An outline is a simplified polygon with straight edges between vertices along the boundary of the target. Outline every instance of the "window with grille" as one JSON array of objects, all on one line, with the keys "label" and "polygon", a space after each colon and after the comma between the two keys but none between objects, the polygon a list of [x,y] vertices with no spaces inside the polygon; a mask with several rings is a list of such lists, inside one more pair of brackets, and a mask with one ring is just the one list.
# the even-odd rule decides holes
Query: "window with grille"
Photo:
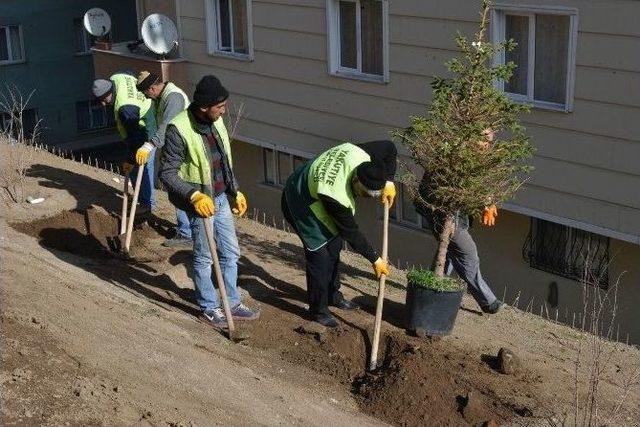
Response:
[{"label": "window with grille", "polygon": [[9,25],[7,26],[0,26],[0,65],[20,62],[24,61],[24,49],[22,33],[22,27],[19,25]]},{"label": "window with grille", "polygon": [[608,272],[609,262],[609,238],[599,235],[537,218],[532,218],[530,231],[522,254],[531,267],[604,288],[608,288],[609,276]]},{"label": "window with grille", "polygon": [[207,0],[207,9],[208,48],[210,54],[217,54],[231,56],[248,59],[252,59],[253,54],[252,31],[252,0]]},{"label": "window with grille", "polygon": [[76,103],[77,127],[78,131],[88,131],[115,127],[115,120],[112,106],[104,107],[98,102],[94,100],[82,101]]},{"label": "window with grille", "polygon": [[405,185],[401,183],[396,183],[397,195],[394,204],[390,210],[390,220],[395,223],[402,226],[425,231],[430,231],[426,219],[417,212],[410,194]]},{"label": "window with grille", "polygon": [[509,52],[503,52],[497,60],[501,63],[513,62],[517,67],[508,83],[500,82],[501,88],[515,100],[532,104],[537,107],[568,111],[572,108],[577,32],[577,10],[557,8],[550,9],[500,5],[493,11],[493,37],[495,43],[511,39],[517,43],[516,48]]},{"label": "window with grille", "polygon": [[296,155],[272,149],[263,148],[263,183],[266,184],[278,187],[283,187],[287,179],[294,171],[305,163],[306,163],[307,159]]},{"label": "window with grille", "polygon": [[388,76],[388,0],[328,0],[328,16],[330,44],[330,69],[332,74],[387,82]]}]

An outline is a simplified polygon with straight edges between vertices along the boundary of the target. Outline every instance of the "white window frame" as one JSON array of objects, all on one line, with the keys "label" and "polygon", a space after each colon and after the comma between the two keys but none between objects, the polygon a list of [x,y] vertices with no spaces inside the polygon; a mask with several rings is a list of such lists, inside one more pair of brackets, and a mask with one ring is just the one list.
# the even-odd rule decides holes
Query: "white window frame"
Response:
[{"label": "white window frame", "polygon": [[340,43],[339,4],[340,0],[327,0],[327,15],[328,49],[329,73],[334,76],[349,78],[379,83],[389,83],[389,0],[379,0],[382,4],[382,55],[383,71],[382,75],[361,72],[362,66],[361,15],[360,0],[341,0],[356,4],[357,69],[343,67],[339,64],[341,54]]},{"label": "white window frame", "polygon": [[[307,158],[294,153],[281,150],[269,147],[262,147],[262,176],[261,183],[268,186],[279,188],[283,188],[286,182],[280,182],[279,157],[282,154],[289,156],[289,165],[290,175],[295,169],[295,157],[299,158],[307,162]],[[273,182],[268,182],[266,178],[266,160],[267,162],[266,154],[267,150],[272,152],[271,166],[274,174]]]},{"label": "white window frame", "polygon": [[[567,112],[573,111],[573,106],[575,87],[575,76],[578,28],[578,10],[574,8],[517,5],[507,4],[493,4],[491,12],[491,31],[493,43],[498,43],[505,40],[506,21],[505,14],[529,17],[528,50],[527,95],[507,93],[510,98],[517,102],[528,104],[536,108],[548,110]],[[567,67],[565,97],[565,103],[558,103],[536,100],[534,98],[535,60],[535,16],[540,14],[545,15],[561,15],[569,17],[569,34],[567,52]],[[495,59],[496,64],[505,64],[505,52],[501,52]],[[504,91],[504,80],[497,83],[498,88]]]},{"label": "white window frame", "polygon": [[[242,60],[253,61],[254,57],[253,29],[252,10],[252,0],[241,0],[246,3],[247,15],[247,43],[248,53],[240,53],[232,52],[220,49],[221,34],[220,15],[218,11],[219,5],[219,0],[204,0],[205,6],[207,34],[207,46],[208,54],[214,56],[218,56]],[[230,30],[231,44],[233,49],[233,27]],[[230,10],[230,23],[233,26],[233,16]]]},{"label": "white window frame", "polygon": [[24,45],[23,29],[22,25],[18,24],[8,24],[6,25],[0,25],[0,31],[5,31],[6,37],[8,57],[13,58],[13,54],[10,37],[9,27],[18,27],[19,31],[19,35],[21,52],[21,59],[17,60],[11,59],[5,60],[0,60],[0,65],[20,64],[26,62],[25,50]]}]

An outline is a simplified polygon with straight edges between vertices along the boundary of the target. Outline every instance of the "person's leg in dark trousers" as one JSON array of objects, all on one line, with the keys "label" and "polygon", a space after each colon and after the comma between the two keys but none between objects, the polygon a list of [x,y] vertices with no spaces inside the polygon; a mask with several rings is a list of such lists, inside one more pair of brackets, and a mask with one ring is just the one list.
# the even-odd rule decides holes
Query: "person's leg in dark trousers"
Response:
[{"label": "person's leg in dark trousers", "polygon": [[339,302],[341,302],[344,298],[340,290],[341,282],[340,284],[339,276],[340,254],[343,247],[343,241],[340,237],[336,237],[330,242],[327,245],[331,265],[329,286],[328,290],[329,304],[334,305]]},{"label": "person's leg in dark trousers", "polygon": [[[455,230],[448,247],[447,258],[447,264],[452,266],[460,278],[466,282],[470,293],[484,311],[489,307],[496,303],[497,299],[489,286],[482,277],[479,266],[480,262],[476,245],[467,228],[459,227]],[[447,266],[447,273],[450,273],[451,267]]]}]

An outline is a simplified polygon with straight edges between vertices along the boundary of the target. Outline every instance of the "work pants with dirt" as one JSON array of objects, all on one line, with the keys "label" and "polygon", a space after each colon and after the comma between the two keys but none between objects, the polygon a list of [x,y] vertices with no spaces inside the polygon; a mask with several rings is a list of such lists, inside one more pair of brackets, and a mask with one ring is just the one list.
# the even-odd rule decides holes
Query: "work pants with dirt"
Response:
[{"label": "work pants with dirt", "polygon": [[215,213],[212,217],[205,219],[193,213],[188,213],[193,245],[193,277],[196,290],[196,300],[202,311],[209,311],[222,307],[212,280],[212,259],[203,222],[207,220],[212,222],[218,257],[227,294],[231,307],[237,306],[240,302],[240,294],[237,287],[238,263],[240,256],[240,250],[237,238],[233,215],[226,194],[222,194],[214,197]]},{"label": "work pants with dirt", "polygon": [[[324,313],[329,314],[328,305],[338,301],[344,298],[340,290],[339,271],[340,255],[343,245],[343,241],[338,235],[322,247],[315,251],[311,251],[305,248],[307,291],[309,306],[309,310],[312,315]],[[295,224],[291,215],[285,198],[283,193],[281,200],[281,208],[286,220],[294,229],[297,232]]]},{"label": "work pants with dirt", "polygon": [[[147,159],[147,163],[145,164],[138,198],[139,203],[147,206],[152,210],[155,206],[154,184],[155,170],[155,148],[149,155]],[[139,166],[136,164],[131,172],[129,176],[132,185],[135,185]]]},{"label": "work pants with dirt", "polygon": [[[480,269],[480,262],[476,245],[467,227],[461,226],[457,226],[450,241],[447,253],[445,269],[445,273],[449,275],[455,270],[458,276],[465,281],[469,292],[481,307],[485,307],[496,301],[496,297],[489,286],[483,278]],[[434,266],[436,261],[434,257]]]}]

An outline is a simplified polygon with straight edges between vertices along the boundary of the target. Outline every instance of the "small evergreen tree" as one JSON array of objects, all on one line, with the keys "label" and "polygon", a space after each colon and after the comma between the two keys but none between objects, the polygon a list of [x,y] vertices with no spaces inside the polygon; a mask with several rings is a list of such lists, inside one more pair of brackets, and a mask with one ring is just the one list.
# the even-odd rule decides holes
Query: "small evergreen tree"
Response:
[{"label": "small evergreen tree", "polygon": [[447,250],[455,225],[455,217],[458,212],[478,217],[491,204],[511,198],[522,184],[525,176],[532,168],[523,163],[534,151],[519,121],[519,114],[528,110],[527,106],[512,102],[495,83],[509,80],[516,66],[513,62],[502,65],[493,65],[495,55],[514,49],[517,44],[511,39],[497,45],[485,41],[489,19],[490,0],[483,0],[480,27],[472,42],[459,33],[455,39],[462,55],[447,62],[451,77],[437,77],[432,81],[433,99],[426,116],[414,116],[408,129],[395,133],[409,150],[413,161],[425,170],[424,179],[409,171],[403,179],[417,205],[434,213],[436,218],[444,218],[438,238],[439,243],[435,269],[435,277],[443,277]]}]

